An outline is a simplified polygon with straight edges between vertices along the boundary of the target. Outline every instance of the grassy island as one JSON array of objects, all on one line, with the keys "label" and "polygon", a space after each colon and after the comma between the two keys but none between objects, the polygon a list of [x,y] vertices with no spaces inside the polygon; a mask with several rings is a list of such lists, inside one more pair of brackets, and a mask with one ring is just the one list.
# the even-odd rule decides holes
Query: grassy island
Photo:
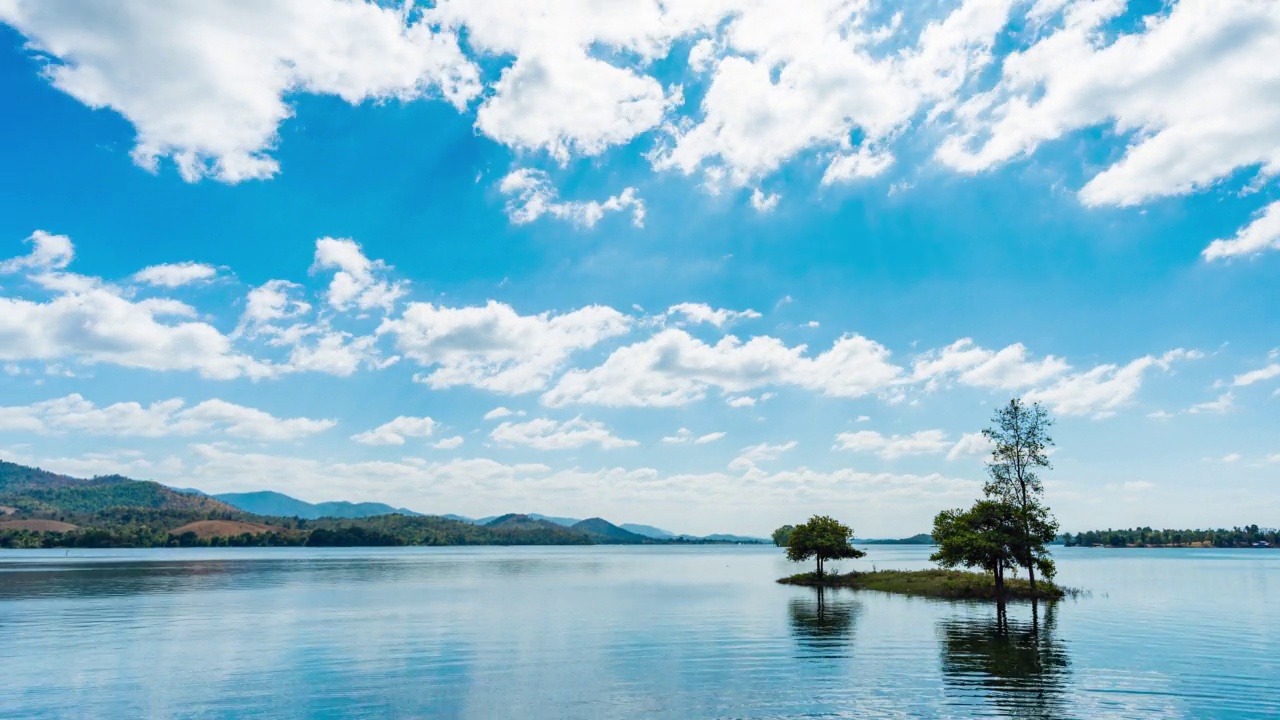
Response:
[{"label": "grassy island", "polygon": [[[835,587],[886,592],[944,599],[996,599],[996,586],[993,574],[941,569],[914,570],[883,570],[871,572],[827,573],[819,576],[816,572],[803,573],[779,579],[778,583],[814,587]],[[1053,600],[1060,599],[1072,592],[1042,578],[1036,583],[1035,599]],[[1026,580],[1009,578],[1004,581],[1006,599],[1032,599],[1031,587]]]}]

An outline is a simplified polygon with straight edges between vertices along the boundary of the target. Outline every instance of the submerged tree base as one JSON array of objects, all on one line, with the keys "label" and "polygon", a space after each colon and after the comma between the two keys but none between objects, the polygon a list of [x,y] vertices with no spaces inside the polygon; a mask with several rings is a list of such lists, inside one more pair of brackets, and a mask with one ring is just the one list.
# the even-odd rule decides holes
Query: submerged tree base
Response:
[{"label": "submerged tree base", "polygon": [[[839,574],[828,573],[820,576],[813,572],[799,574],[779,579],[778,583],[817,587],[838,587],[870,590],[945,599],[996,599],[995,579],[991,574],[939,569],[913,571],[893,570]],[[1005,599],[1033,599],[1029,583],[1021,579],[1007,579],[1005,585]],[[1047,581],[1039,580],[1034,598],[1048,600],[1056,600],[1074,592]]]}]

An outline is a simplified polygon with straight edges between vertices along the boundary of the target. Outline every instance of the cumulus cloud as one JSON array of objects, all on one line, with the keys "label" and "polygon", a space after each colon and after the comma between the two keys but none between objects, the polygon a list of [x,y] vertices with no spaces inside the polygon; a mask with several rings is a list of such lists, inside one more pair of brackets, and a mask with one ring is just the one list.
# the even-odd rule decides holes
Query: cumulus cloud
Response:
[{"label": "cumulus cloud", "polygon": [[397,347],[405,356],[431,371],[421,377],[421,381],[434,388],[469,385],[504,394],[517,394],[542,389],[573,353],[629,331],[630,319],[610,307],[591,306],[561,314],[520,315],[510,305],[492,301],[483,306],[448,308],[426,303],[410,303],[400,318],[384,320],[377,333],[393,337]]},{"label": "cumulus cloud", "polygon": [[695,444],[700,445],[715,442],[726,437],[727,433],[721,431],[713,432],[701,435],[696,435],[687,428],[682,427],[674,434],[670,436],[666,436],[661,439],[664,444]]},{"label": "cumulus cloud", "polygon": [[566,421],[558,421],[547,418],[537,418],[517,423],[505,421],[491,431],[490,437],[500,444],[521,446],[544,450],[576,449],[593,443],[603,449],[611,449],[637,446],[639,442],[617,437],[601,422],[583,420],[580,416]]},{"label": "cumulus cloud", "polygon": [[0,274],[6,274],[27,271],[51,271],[66,268],[71,262],[74,256],[74,248],[70,238],[64,235],[57,235],[41,230],[36,230],[25,240],[33,247],[28,255],[9,259],[0,263]]},{"label": "cumulus cloud", "polygon": [[964,433],[948,452],[947,460],[955,460],[965,456],[978,455],[986,455],[994,449],[994,443],[980,432]]},{"label": "cumulus cloud", "polygon": [[542,396],[542,402],[553,407],[579,403],[618,406],[676,407],[702,399],[711,386],[728,393],[741,393],[766,385],[785,384],[818,391],[833,397],[858,397],[883,390],[899,378],[902,370],[889,362],[889,350],[860,335],[847,335],[837,340],[829,350],[811,357],[804,345],[789,347],[776,337],[756,336],[745,342],[728,335],[711,346],[680,329],[666,329],[644,341],[615,350],[601,366],[588,370],[573,370],[563,375],[555,386]]},{"label": "cumulus cloud", "polygon": [[506,208],[507,215],[514,224],[525,224],[533,222],[544,216],[568,221],[577,226],[592,228],[608,213],[630,211],[632,225],[638,228],[644,227],[645,205],[634,187],[627,187],[621,193],[609,197],[603,201],[565,201],[559,199],[558,193],[545,172],[523,168],[514,171],[503,178],[499,184],[499,192],[508,197]]},{"label": "cumulus cloud", "polygon": [[937,454],[948,451],[954,446],[943,430],[925,430],[906,435],[887,436],[875,431],[844,432],[837,435],[835,449],[865,453],[873,453],[887,460],[891,460],[906,456]]},{"label": "cumulus cloud", "polygon": [[458,448],[464,444],[465,440],[462,436],[452,436],[447,438],[443,438],[431,444],[432,448],[445,450]]},{"label": "cumulus cloud", "polygon": [[127,437],[160,437],[220,433],[235,437],[264,441],[289,441],[320,433],[337,424],[333,419],[279,418],[264,411],[216,399],[207,400],[188,408],[180,397],[145,405],[135,402],[122,402],[100,407],[76,393],[64,397],[23,406],[0,407],[0,429],[8,431],[26,431],[44,433],[70,432]]},{"label": "cumulus cloud", "polygon": [[980,347],[970,338],[964,338],[943,348],[926,352],[918,356],[913,364],[912,379],[918,382],[925,382],[927,388],[933,389],[952,378],[963,384],[993,389],[1016,390],[1039,384],[1058,376],[1071,367],[1063,360],[1051,355],[1038,360],[1030,360],[1026,349],[1020,342],[996,351]]},{"label": "cumulus cloud", "polygon": [[1241,228],[1233,238],[1213,240],[1201,255],[1207,260],[1217,260],[1231,257],[1256,254],[1268,250],[1280,249],[1280,200],[1267,206],[1247,225]]},{"label": "cumulus cloud", "polygon": [[1234,403],[1235,397],[1233,392],[1225,392],[1215,399],[1193,405],[1186,411],[1191,414],[1200,414],[1207,413],[1220,414],[1228,412],[1234,408]]},{"label": "cumulus cloud", "polygon": [[751,309],[737,311],[720,308],[714,308],[704,303],[690,303],[686,302],[672,306],[666,312],[666,317],[670,318],[678,316],[683,317],[683,322],[692,324],[705,323],[721,328],[732,322],[745,319],[756,319],[762,317],[760,313]]},{"label": "cumulus cloud", "polygon": [[1160,365],[1160,360],[1150,355],[1132,361],[1123,366],[1112,364],[1100,365],[1087,371],[1067,375],[1048,387],[1031,390],[1023,395],[1027,402],[1043,402],[1050,405],[1056,413],[1067,415],[1093,415],[1097,420],[1114,415],[1117,410],[1133,400],[1141,386],[1146,370]]},{"label": "cumulus cloud", "polygon": [[435,30],[425,19],[410,21],[406,10],[372,3],[331,0],[283,0],[261,3],[180,3],[102,4],[86,0],[16,0],[0,4],[0,20],[21,30],[35,49],[50,56],[43,73],[55,87],[92,108],[111,108],[132,123],[137,135],[132,157],[138,165],[155,172],[162,158],[172,158],[183,178],[191,182],[207,176],[228,183],[271,177],[280,169],[271,153],[279,126],[294,113],[285,96],[295,93],[334,95],[353,105],[369,100],[412,99],[435,94],[461,108],[480,91],[477,69],[462,55],[453,32]]},{"label": "cumulus cloud", "polygon": [[775,460],[794,449],[798,444],[795,440],[784,443],[776,444],[763,443],[746,447],[727,465],[730,470],[749,471],[759,471],[758,464]]},{"label": "cumulus cloud", "polygon": [[380,260],[371,260],[365,256],[359,244],[348,238],[338,238],[325,237],[317,240],[312,271],[335,270],[327,292],[327,301],[335,310],[345,310],[352,307],[362,310],[380,309],[384,312],[390,312],[397,300],[405,294],[404,282],[391,282],[384,276],[392,268]]},{"label": "cumulus cloud", "polygon": [[1280,376],[1280,363],[1273,363],[1264,367],[1235,376],[1233,380],[1233,385],[1238,386],[1247,386],[1259,382],[1263,382]]},{"label": "cumulus cloud", "polygon": [[371,430],[351,436],[351,439],[359,443],[370,445],[404,445],[407,438],[426,438],[432,435],[437,424],[431,417],[419,417],[399,416],[394,419]]},{"label": "cumulus cloud", "polygon": [[133,275],[133,281],[160,287],[174,288],[211,279],[217,275],[217,269],[210,265],[187,261],[189,262],[173,263],[149,266],[139,271]]}]

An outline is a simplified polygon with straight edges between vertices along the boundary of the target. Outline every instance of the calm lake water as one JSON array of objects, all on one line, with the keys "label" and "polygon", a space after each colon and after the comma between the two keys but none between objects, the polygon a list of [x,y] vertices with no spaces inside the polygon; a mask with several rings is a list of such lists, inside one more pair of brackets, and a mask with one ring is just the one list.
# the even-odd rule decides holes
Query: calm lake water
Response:
[{"label": "calm lake water", "polygon": [[[776,585],[774,578],[796,571],[774,547],[696,547],[548,548],[270,549],[0,552],[0,713],[1,717],[406,717],[519,718],[750,717],[1280,718],[1280,551],[1057,549],[1061,580],[1091,593],[1050,607],[1013,606],[1009,634],[996,633],[994,606],[915,599],[870,592],[812,590]],[[928,548],[880,546],[842,568],[927,567]]]}]

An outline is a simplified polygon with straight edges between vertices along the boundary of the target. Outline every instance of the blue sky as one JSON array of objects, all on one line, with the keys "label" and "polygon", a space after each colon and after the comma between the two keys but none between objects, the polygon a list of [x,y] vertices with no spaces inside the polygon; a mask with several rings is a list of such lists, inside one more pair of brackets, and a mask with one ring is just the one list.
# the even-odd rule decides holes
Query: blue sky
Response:
[{"label": "blue sky", "polygon": [[1280,69],[1280,9],[1263,1],[820,2],[796,12],[779,3],[449,3],[411,8],[330,2],[107,6],[69,1],[0,3],[0,393],[0,457],[82,475],[116,472],[214,492],[273,488],[308,500],[381,500],[427,512],[593,515],[691,532],[761,532],[819,511],[846,518],[862,535],[910,534],[979,493],[984,449],[974,438],[996,405],[1016,395],[1043,402],[1059,417],[1048,497],[1066,530],[1125,525],[1265,524],[1280,511],[1280,318],[1274,310],[1280,297]]}]

